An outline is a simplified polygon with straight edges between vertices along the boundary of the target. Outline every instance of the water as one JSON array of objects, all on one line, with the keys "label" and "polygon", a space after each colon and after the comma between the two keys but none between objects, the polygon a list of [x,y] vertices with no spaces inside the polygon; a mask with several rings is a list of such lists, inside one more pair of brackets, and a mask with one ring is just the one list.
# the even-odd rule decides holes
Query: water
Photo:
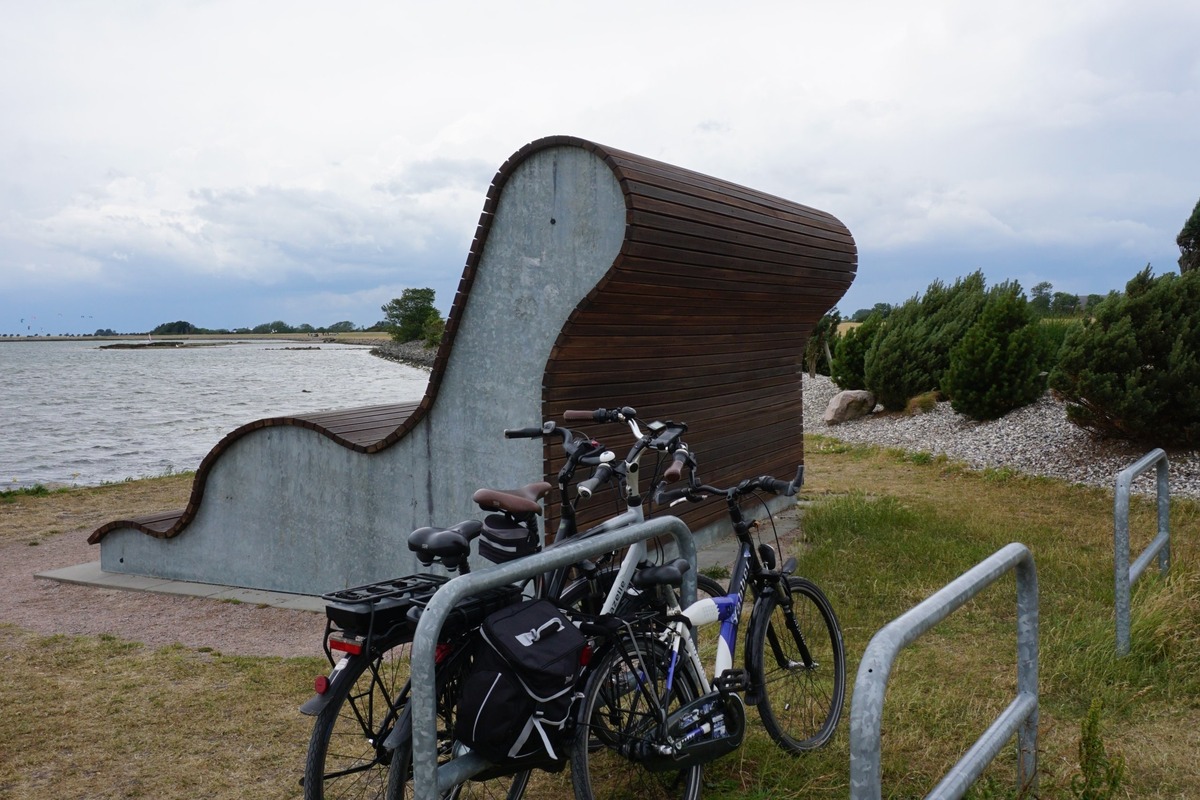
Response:
[{"label": "water", "polygon": [[371,356],[366,347],[322,344],[316,349],[285,349],[318,346],[284,341],[224,343],[214,346],[104,350],[100,341],[0,342],[0,490],[42,485],[93,485],[192,470],[221,438],[241,425],[260,418],[369,405],[418,401],[424,392],[429,373]]}]

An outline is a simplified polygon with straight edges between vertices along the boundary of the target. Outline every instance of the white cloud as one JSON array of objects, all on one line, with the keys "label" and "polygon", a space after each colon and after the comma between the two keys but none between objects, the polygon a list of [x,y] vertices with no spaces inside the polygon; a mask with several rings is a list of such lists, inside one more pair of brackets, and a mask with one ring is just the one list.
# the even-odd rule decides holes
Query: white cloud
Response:
[{"label": "white cloud", "polygon": [[[1043,246],[1050,280],[1124,282],[1061,254],[1111,250],[1134,262],[1173,267],[1174,237],[1200,191],[1193,132],[1200,126],[1200,52],[1193,47],[1200,6],[1179,0],[974,4],[943,0],[913,6],[869,0],[815,6],[778,0],[739,6],[704,0],[682,6],[617,0],[605,12],[629,25],[599,25],[592,9],[552,3],[373,3],[336,7],[312,1],[149,5],[119,1],[103,5],[28,4],[10,9],[0,33],[0,105],[13,110],[0,130],[0,281],[36,293],[67,279],[107,290],[170,277],[286,288],[317,285],[352,304],[372,287],[394,286],[423,269],[461,270],[490,178],[515,149],[540,136],[567,132],[748,185],[832,212],[852,227],[863,257],[858,286],[896,292],[895,276],[872,273],[880,256],[1004,251],[1035,259]],[[924,288],[930,275],[914,270],[908,294]]]}]

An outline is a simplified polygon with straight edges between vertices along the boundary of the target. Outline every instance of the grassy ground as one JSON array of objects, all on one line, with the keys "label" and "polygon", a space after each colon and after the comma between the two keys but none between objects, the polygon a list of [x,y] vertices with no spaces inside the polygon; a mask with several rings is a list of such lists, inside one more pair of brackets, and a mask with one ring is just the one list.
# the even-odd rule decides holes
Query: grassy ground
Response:
[{"label": "grassy ground", "polygon": [[[1134,599],[1134,653],[1124,660],[1114,658],[1111,493],[997,471],[973,472],[930,456],[910,456],[812,439],[808,446],[806,498],[818,501],[805,515],[800,572],[820,583],[835,605],[844,628],[851,688],[863,649],[876,630],[1009,541],[1022,541],[1035,553],[1041,593],[1041,659],[1040,798],[1105,797],[1080,786],[1080,729],[1091,708],[1100,708],[1098,733],[1089,736],[1088,774],[1124,760],[1115,797],[1200,797],[1200,598],[1196,543],[1200,511],[1194,503],[1176,501],[1172,509],[1173,563],[1170,578],[1144,577]],[[62,797],[296,797],[310,721],[296,712],[322,665],[314,659],[235,658],[177,647],[157,649],[109,638],[39,637],[13,626],[0,626],[0,705],[6,712],[0,735],[0,799],[49,792]],[[922,797],[1010,700],[1015,690],[1015,588],[1009,576],[902,653],[890,680],[882,729],[885,797]],[[848,793],[848,735],[845,721],[829,748],[797,758],[785,756],[766,738],[751,710],[752,731],[743,749],[706,768],[706,798],[846,797]],[[118,516],[183,504],[190,476],[33,496],[4,497],[0,505],[0,537],[49,535],[49,531],[85,529]],[[972,794],[977,798],[1012,797],[1014,750],[1009,746]],[[1155,531],[1152,506],[1138,502],[1133,512],[1135,548],[1145,547]]]}]

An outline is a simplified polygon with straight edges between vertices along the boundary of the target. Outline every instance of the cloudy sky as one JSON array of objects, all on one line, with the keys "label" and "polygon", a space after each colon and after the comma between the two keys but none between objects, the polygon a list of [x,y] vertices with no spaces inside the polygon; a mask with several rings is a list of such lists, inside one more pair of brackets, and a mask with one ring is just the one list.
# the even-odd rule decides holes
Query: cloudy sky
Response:
[{"label": "cloudy sky", "polygon": [[371,325],[381,317],[380,306],[409,287],[433,286],[443,313],[449,308],[490,180],[501,163],[524,143],[551,134],[575,135],[747,185],[833,213],[849,227],[859,247],[859,277],[839,306],[845,314],[878,302],[900,302],[930,284],[982,269],[989,281],[1051,282],[1056,290],[1085,294],[1118,288],[1149,261],[1157,273],[1178,270],[1175,238],[1200,196],[1200,4],[1192,0],[1013,0],[999,4],[951,0],[807,2],[455,2],[172,1],[0,2],[0,333],[90,333],[101,327],[135,333],[175,319],[214,329],[271,322]]}]

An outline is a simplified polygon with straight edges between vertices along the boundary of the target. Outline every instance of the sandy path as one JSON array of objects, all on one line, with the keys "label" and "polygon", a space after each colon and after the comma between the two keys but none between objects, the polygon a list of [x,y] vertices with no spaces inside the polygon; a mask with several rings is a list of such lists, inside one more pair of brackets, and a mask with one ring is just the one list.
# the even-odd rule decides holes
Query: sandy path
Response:
[{"label": "sandy path", "polygon": [[267,656],[320,656],[325,617],[320,614],[178,596],[73,585],[33,577],[35,573],[98,560],[99,548],[86,544],[90,528],[49,536],[32,546],[27,540],[0,540],[0,621],[42,634],[94,635],[107,634],[153,646],[163,646],[177,643],[193,648],[208,647],[225,654]]}]

